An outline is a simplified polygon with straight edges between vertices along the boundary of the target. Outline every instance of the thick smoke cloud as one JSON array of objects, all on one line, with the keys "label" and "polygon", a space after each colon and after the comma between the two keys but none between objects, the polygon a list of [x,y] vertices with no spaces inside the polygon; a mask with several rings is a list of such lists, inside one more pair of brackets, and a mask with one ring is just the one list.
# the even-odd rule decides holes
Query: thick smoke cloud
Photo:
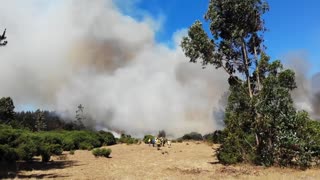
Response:
[{"label": "thick smoke cloud", "polygon": [[112,0],[94,0],[90,1],[82,0],[60,0],[54,1],[38,0],[26,1],[20,0],[1,1],[0,16],[1,28],[7,27],[9,44],[5,47],[0,49],[1,64],[0,69],[0,96],[11,96],[17,106],[32,104],[35,107],[54,109],[64,116],[73,118],[77,105],[81,103],[85,108],[85,112],[91,117],[87,124],[93,124],[97,127],[123,131],[135,135],[140,136],[146,133],[155,133],[162,129],[166,130],[168,134],[179,136],[186,132],[195,131],[206,133],[215,130],[221,120],[215,114],[215,110],[220,110],[219,103],[220,98],[227,89],[226,75],[213,68],[201,69],[200,65],[190,64],[178,44],[185,31],[177,31],[172,40],[176,44],[175,48],[170,48],[155,41],[155,35],[159,26],[158,21],[146,16],[139,21],[122,13]]},{"label": "thick smoke cloud", "polygon": [[297,52],[295,53],[291,53],[287,55],[285,63],[288,68],[292,68],[296,74],[296,80],[298,88],[293,91],[292,95],[296,105],[298,109],[304,110],[308,111],[313,119],[320,120],[320,72],[316,73],[309,77],[308,74],[311,68],[311,64],[309,63],[308,58],[306,54],[301,52]]}]

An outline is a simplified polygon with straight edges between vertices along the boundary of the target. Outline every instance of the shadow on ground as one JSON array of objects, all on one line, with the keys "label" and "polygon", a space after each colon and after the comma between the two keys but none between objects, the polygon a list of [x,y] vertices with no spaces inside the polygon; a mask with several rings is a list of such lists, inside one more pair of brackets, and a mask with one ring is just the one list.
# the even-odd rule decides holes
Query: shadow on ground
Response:
[{"label": "shadow on ground", "polygon": [[[9,163],[3,162],[1,163],[2,167],[7,167],[5,168],[1,168],[0,179],[3,178],[13,178],[15,177],[19,179],[28,178],[37,178],[35,179],[42,178],[65,178],[69,176],[65,176],[58,174],[49,174],[45,172],[46,171],[52,169],[63,169],[74,166],[80,166],[80,164],[76,161],[71,161],[67,160],[65,161],[60,161],[40,162],[41,161],[25,162]],[[44,171],[40,173],[29,175],[23,175],[21,172],[23,171]]]}]

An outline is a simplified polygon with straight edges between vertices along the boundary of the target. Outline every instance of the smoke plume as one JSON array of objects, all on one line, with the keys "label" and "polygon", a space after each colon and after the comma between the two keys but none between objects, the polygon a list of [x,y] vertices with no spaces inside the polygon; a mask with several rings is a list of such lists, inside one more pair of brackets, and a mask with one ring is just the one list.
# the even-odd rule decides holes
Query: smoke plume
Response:
[{"label": "smoke plume", "polygon": [[287,67],[291,68],[295,71],[296,75],[296,81],[298,88],[293,91],[292,95],[295,102],[297,108],[299,109],[308,111],[313,119],[320,120],[320,72],[314,74],[310,77],[307,75],[310,71],[311,67],[306,54],[301,52],[297,52],[295,53],[291,53],[284,59],[286,59],[285,63]]},{"label": "smoke plume", "polygon": [[91,117],[86,124],[93,124],[97,127],[123,131],[138,136],[148,133],[155,133],[162,129],[166,130],[168,134],[179,136],[186,132],[195,131],[203,133],[210,132],[218,128],[219,116],[215,116],[215,110],[220,109],[218,101],[227,88],[226,75],[213,68],[201,69],[200,65],[190,64],[178,44],[185,31],[181,30],[174,34],[172,40],[175,44],[174,49],[155,41],[155,35],[159,27],[159,21],[145,15],[139,21],[121,12],[115,2],[111,0],[58,0],[54,1],[44,0],[10,0],[1,2],[0,15],[1,28],[7,27],[8,45],[0,49],[1,64],[0,69],[0,96],[11,96],[18,107],[27,105],[39,108],[56,110],[62,115],[70,118],[74,117],[77,105],[84,104],[84,111]]}]

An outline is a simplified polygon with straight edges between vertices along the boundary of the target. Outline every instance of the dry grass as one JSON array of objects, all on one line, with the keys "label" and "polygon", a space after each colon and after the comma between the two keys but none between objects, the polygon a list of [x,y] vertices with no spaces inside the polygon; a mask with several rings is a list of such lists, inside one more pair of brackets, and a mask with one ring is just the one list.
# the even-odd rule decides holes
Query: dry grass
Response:
[{"label": "dry grass", "polygon": [[189,146],[184,143],[173,143],[171,148],[165,147],[158,151],[157,149],[144,144],[138,145],[118,145],[107,147],[112,149],[111,158],[95,158],[90,151],[76,151],[74,155],[65,152],[63,157],[54,157],[52,162],[41,165],[30,164],[28,168],[21,168],[25,170],[19,172],[18,178],[34,178],[79,179],[172,179],[255,179],[264,179],[268,180],[287,179],[320,179],[320,171],[315,169],[304,171],[290,169],[270,168],[256,167],[247,165],[231,166],[224,166],[218,163],[213,154],[214,148],[203,143],[188,142]]}]

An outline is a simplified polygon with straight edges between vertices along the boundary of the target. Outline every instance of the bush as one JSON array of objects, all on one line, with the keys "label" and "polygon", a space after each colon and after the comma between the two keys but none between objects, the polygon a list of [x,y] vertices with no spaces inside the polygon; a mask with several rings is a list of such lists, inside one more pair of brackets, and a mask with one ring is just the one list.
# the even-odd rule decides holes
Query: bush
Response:
[{"label": "bush", "polygon": [[186,134],[183,136],[182,135],[182,140],[189,140],[202,141],[203,139],[202,135],[200,133],[194,132],[190,132],[192,133]]},{"label": "bush", "polygon": [[[43,162],[49,162],[51,155],[61,155],[64,150],[68,150],[72,154],[77,149],[86,149],[90,150],[94,148],[101,147],[101,145],[110,145],[115,144],[116,140],[112,134],[108,132],[77,131],[61,131],[39,132],[33,132],[26,130],[14,129],[9,126],[1,125],[0,123],[0,161],[13,162],[19,160],[32,161],[34,156],[41,156]],[[132,136],[124,136],[121,140],[128,144],[136,143],[139,141],[136,139],[130,137]]]},{"label": "bush", "polygon": [[5,145],[1,145],[0,143],[0,162],[4,161],[8,162],[12,162],[18,160],[19,158],[19,157],[15,149],[10,147],[10,146],[6,144]]},{"label": "bush", "polygon": [[75,150],[70,150],[69,154],[70,152],[70,155],[74,155],[75,154]]},{"label": "bush", "polygon": [[225,131],[217,130],[213,133],[207,134],[203,136],[204,140],[211,143],[218,144],[222,144],[226,136],[224,132]]},{"label": "bush", "polygon": [[62,147],[60,146],[62,145],[56,144],[50,144],[49,147],[50,152],[55,155],[61,155],[63,151]]},{"label": "bush", "polygon": [[83,142],[79,144],[79,149],[84,150],[92,150],[94,148],[90,143],[86,142]]},{"label": "bush", "polygon": [[[150,139],[151,140],[154,139],[154,136],[151,135],[146,135],[144,136],[143,141],[145,144],[148,144],[149,143],[148,140]],[[150,143],[152,143],[150,142]]]},{"label": "bush", "polygon": [[94,149],[92,152],[92,154],[96,157],[107,157],[107,159],[110,155],[112,151],[111,149],[101,148],[99,149]]},{"label": "bush", "polygon": [[239,133],[233,134],[230,133],[226,139],[225,139],[223,144],[218,148],[217,155],[218,160],[223,164],[233,164],[245,161],[252,162],[257,161],[256,157],[255,152],[252,147],[254,146],[255,142],[255,136],[250,134],[246,134],[238,132]]},{"label": "bush", "polygon": [[125,143],[129,145],[130,144],[136,144],[140,141],[139,140],[131,137],[131,135],[122,134],[119,140],[117,141],[120,143]]},{"label": "bush", "polygon": [[18,155],[20,160],[31,161],[32,161],[33,157],[33,156],[38,155],[38,150],[36,149],[40,146],[35,145],[34,142],[30,141],[28,141],[24,143],[19,145],[16,150],[16,151]]},{"label": "bush", "polygon": [[102,145],[104,145],[108,146],[116,144],[116,140],[113,134],[109,132],[101,131],[99,131],[98,136],[99,134],[99,139]]},{"label": "bush", "polygon": [[[73,140],[73,143],[75,147],[75,149],[79,149],[80,147],[80,143],[83,143],[86,145],[91,145],[93,148],[100,147],[101,147],[101,142],[99,141],[99,137],[97,133],[86,131],[73,131],[66,133],[67,138],[69,138]],[[81,144],[82,148],[84,148],[83,144]],[[86,146],[88,147],[90,146]]]},{"label": "bush", "polygon": [[74,142],[72,138],[68,137],[67,137],[65,138],[64,138],[62,142],[62,146],[63,150],[67,151],[74,150],[75,148]]}]

